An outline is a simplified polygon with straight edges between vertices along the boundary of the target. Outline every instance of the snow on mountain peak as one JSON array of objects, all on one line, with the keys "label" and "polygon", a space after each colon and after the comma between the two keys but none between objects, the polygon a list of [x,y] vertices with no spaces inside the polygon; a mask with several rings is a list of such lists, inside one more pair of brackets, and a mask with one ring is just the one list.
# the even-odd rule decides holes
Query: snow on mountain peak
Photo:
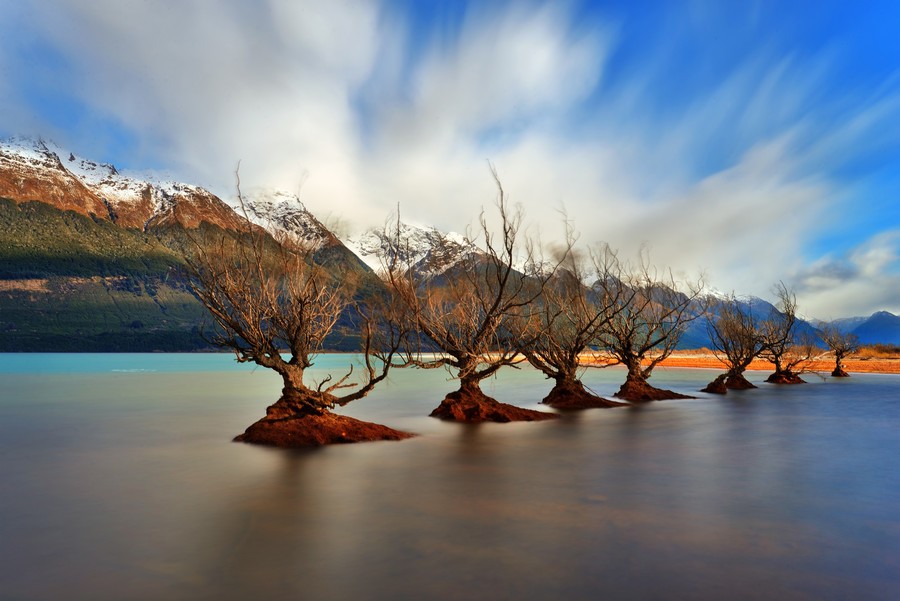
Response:
[{"label": "snow on mountain peak", "polygon": [[81,157],[53,141],[37,138],[17,137],[0,142],[0,147],[6,156],[16,156],[36,167],[61,169],[66,171],[94,192],[116,212],[120,209],[122,204],[140,204],[145,202],[145,192],[149,192],[154,204],[154,209],[157,213],[169,204],[171,197],[177,194],[187,194],[196,192],[200,188],[171,181],[165,181],[152,173],[122,173],[112,164],[95,162]]},{"label": "snow on mountain peak", "polygon": [[[439,275],[471,254],[479,252],[477,248],[462,235],[455,233],[444,233],[433,227],[420,227],[400,222],[399,227],[400,248],[396,255],[401,264],[406,265],[426,276]],[[370,228],[357,238],[345,241],[345,245],[351,250],[365,263],[376,272],[383,271],[382,258],[390,255],[393,244],[389,237],[397,236],[397,232],[388,232],[379,228]]]},{"label": "snow on mountain peak", "polygon": [[243,195],[244,205],[248,218],[254,223],[263,227],[278,239],[287,241],[311,250],[317,249],[338,242],[333,234],[316,218],[310,213],[297,195],[285,191],[259,189]]}]

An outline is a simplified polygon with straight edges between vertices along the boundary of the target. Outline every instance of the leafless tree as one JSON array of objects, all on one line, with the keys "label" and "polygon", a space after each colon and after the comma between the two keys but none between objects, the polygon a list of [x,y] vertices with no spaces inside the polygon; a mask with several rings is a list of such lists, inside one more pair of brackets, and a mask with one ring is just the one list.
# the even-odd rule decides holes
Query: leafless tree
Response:
[{"label": "leafless tree", "polygon": [[[482,249],[465,252],[449,270],[439,274],[419,270],[403,258],[411,256],[402,237],[398,215],[397,226],[387,225],[383,238],[391,241],[382,260],[387,280],[395,294],[403,301],[418,331],[425,350],[436,350],[438,354],[431,356],[419,351],[416,363],[421,368],[447,368],[461,384],[459,390],[448,395],[431,416],[465,422],[547,419],[556,415],[500,403],[481,392],[480,383],[507,366],[513,366],[522,361],[509,325],[511,320],[521,321],[521,315],[539,295],[543,285],[554,273],[539,270],[534,246],[521,232],[523,217],[522,209],[512,209],[495,168],[490,169],[499,193],[495,204],[499,217],[499,234],[494,234],[483,211],[479,220],[478,236],[467,236],[474,249],[475,238],[480,239]],[[519,262],[524,266],[522,270],[515,269]]]},{"label": "leafless tree", "polygon": [[591,260],[599,257],[579,252],[575,245],[577,237],[567,222],[566,244],[556,252],[560,268],[544,287],[541,295],[528,315],[529,324],[517,338],[522,344],[521,351],[533,366],[554,381],[554,386],[543,402],[554,407],[568,409],[621,406],[626,404],[602,398],[585,389],[579,374],[587,367],[604,367],[614,363],[605,352],[593,352],[601,331],[617,314],[617,309],[623,305],[621,297],[609,296],[607,292],[618,295],[627,293],[622,288],[594,290],[585,283],[590,277],[594,281],[606,279],[612,275],[618,263],[615,255],[610,253],[602,254],[602,260]]},{"label": "leafless tree", "polygon": [[771,383],[788,384],[805,383],[799,375],[815,352],[815,345],[809,340],[798,341],[796,332],[797,320],[797,306],[796,295],[782,281],[773,288],[776,297],[775,310],[768,317],[760,321],[759,330],[763,342],[760,356],[774,365],[775,371],[766,380]]},{"label": "leafless tree", "polygon": [[656,366],[673,352],[689,324],[703,312],[698,300],[703,287],[702,281],[690,283],[682,292],[670,272],[660,273],[652,267],[646,254],[642,252],[637,264],[628,267],[612,259],[616,253],[606,245],[601,251],[600,260],[616,266],[616,272],[610,272],[595,284],[595,289],[606,298],[615,299],[608,309],[608,318],[600,332],[599,341],[617,361],[628,369],[626,380],[615,396],[632,401],[645,401],[687,397],[674,392],[653,387],[646,382]]},{"label": "leafless tree", "polygon": [[861,345],[858,336],[851,332],[844,332],[832,324],[824,325],[820,330],[820,337],[830,351],[834,354],[835,360],[835,367],[831,375],[834,377],[849,377],[849,374],[844,370],[842,362],[847,356],[858,351]]},{"label": "leafless tree", "polygon": [[763,340],[758,329],[752,308],[749,304],[745,308],[733,294],[727,298],[714,300],[710,305],[710,314],[707,320],[707,328],[714,354],[727,366],[727,372],[708,386],[704,391],[722,393],[729,389],[748,389],[756,387],[744,377],[744,373],[763,348]]},{"label": "leafless tree", "polygon": [[[366,396],[379,382],[383,381],[400,353],[406,334],[389,296],[376,297],[365,307],[354,299],[359,277],[348,271],[335,275],[313,261],[313,249],[279,244],[246,219],[246,230],[237,234],[214,231],[194,237],[192,247],[186,256],[195,295],[209,311],[217,328],[210,338],[212,342],[233,352],[239,362],[251,362],[274,371],[283,379],[282,395],[267,411],[267,416],[249,428],[238,440],[283,446],[299,446],[327,442],[348,442],[358,439],[395,437],[404,434],[385,428],[381,434],[369,432],[356,439],[361,422],[349,418],[322,420],[312,418],[326,416],[330,410]],[[341,317],[352,319],[361,340],[364,365],[360,379],[354,378],[353,366],[336,379],[329,375],[317,383],[308,383],[306,375],[329,335],[333,334]],[[245,206],[238,180],[238,200]],[[331,427],[335,432],[321,432]]]}]

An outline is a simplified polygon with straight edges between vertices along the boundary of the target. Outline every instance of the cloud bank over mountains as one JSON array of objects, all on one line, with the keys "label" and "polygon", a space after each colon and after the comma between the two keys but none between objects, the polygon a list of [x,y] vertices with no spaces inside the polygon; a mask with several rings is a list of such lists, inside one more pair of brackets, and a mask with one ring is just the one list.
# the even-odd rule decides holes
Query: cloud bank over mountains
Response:
[{"label": "cloud bank over mountains", "polygon": [[119,1],[0,2],[3,11],[0,96],[0,134],[43,134],[84,154],[129,167],[166,169],[178,179],[206,186],[226,198],[232,195],[237,161],[244,183],[301,192],[306,206],[323,219],[340,218],[358,232],[381,223],[399,202],[406,221],[461,232],[496,195],[486,160],[494,162],[506,188],[547,240],[562,236],[560,210],[565,209],[586,242],[604,240],[632,255],[646,241],[654,258],[684,274],[704,270],[715,287],[766,297],[778,279],[796,286],[803,312],[818,317],[900,310],[900,179],[891,172],[900,157],[900,85],[890,59],[900,57],[894,42],[874,60],[861,39],[890,33],[874,29],[891,5],[875,5],[854,15],[793,13],[767,1],[743,9],[699,2],[641,10],[614,3],[600,11],[579,3],[228,2],[171,3]]}]

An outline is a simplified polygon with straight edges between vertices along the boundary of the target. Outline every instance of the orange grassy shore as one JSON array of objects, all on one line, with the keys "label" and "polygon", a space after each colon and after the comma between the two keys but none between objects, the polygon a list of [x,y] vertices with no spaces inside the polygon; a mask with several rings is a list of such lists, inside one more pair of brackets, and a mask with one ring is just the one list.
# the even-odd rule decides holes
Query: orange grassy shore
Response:
[{"label": "orange grassy shore", "polygon": [[[842,363],[846,372],[900,374],[900,356],[876,356],[864,352],[844,359]],[[724,369],[724,364],[708,349],[676,351],[662,362],[658,366],[669,367]],[[830,373],[834,368],[835,363],[833,356],[827,355],[810,362],[804,370],[823,373]],[[772,371],[774,367],[768,361],[757,359],[750,365],[749,370]],[[586,358],[585,363],[591,362]]]}]

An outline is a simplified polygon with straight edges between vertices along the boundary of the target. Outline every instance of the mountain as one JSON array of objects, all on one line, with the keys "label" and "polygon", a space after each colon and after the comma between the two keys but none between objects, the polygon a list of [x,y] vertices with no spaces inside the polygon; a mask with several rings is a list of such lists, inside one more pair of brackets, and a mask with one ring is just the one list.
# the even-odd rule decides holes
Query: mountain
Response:
[{"label": "mountain", "polygon": [[858,316],[833,320],[829,322],[823,321],[818,321],[814,324],[820,328],[827,325],[834,326],[843,333],[851,333],[856,334],[863,345],[880,344],[889,344],[900,345],[900,317],[886,311],[879,311],[867,317]]},{"label": "mountain", "polygon": [[340,240],[309,212],[298,196],[282,191],[266,191],[258,190],[244,196],[244,207],[250,220],[254,223],[262,227],[278,240],[300,248],[317,250],[332,245],[341,244]]},{"label": "mountain", "polygon": [[[199,332],[208,314],[192,294],[183,274],[184,261],[177,249],[203,228],[223,232],[246,232],[248,218],[255,231],[289,245],[314,251],[314,259],[338,276],[360,278],[365,293],[381,286],[372,272],[382,269],[379,257],[391,249],[384,230],[370,229],[358,238],[342,242],[308,211],[296,194],[254,191],[244,196],[244,214],[202,187],[171,181],[149,173],[121,172],[113,165],[89,161],[47,140],[19,138],[0,142],[0,351],[88,351],[189,350],[207,347]],[[461,235],[401,223],[400,236],[404,243],[398,258],[421,275],[434,279],[450,278],[481,252]],[[900,343],[900,317],[882,311],[869,317],[838,320],[839,327],[856,332],[863,343]],[[704,318],[694,321],[679,347],[710,346]],[[746,308],[761,315],[775,309],[766,300],[748,298]],[[802,321],[799,329],[814,332],[814,326]]]},{"label": "mountain", "polygon": [[157,179],[150,174],[139,176],[120,173],[113,165],[97,163],[81,158],[51,142],[38,139],[18,138],[0,143],[0,196],[18,203],[40,201],[63,211],[70,211],[97,219],[107,220],[121,227],[145,230],[177,224],[187,228],[196,228],[203,222],[226,229],[236,230],[243,227],[243,221],[230,206],[210,192],[197,186]]},{"label": "mountain", "polygon": [[[682,349],[713,348],[708,325],[709,316],[700,315],[689,325],[677,348]],[[738,305],[744,313],[752,314],[756,320],[762,320],[770,318],[778,313],[778,309],[770,302],[755,296],[737,297]],[[715,301],[728,300],[731,296],[714,290],[704,296],[706,296],[697,306],[707,305],[713,320],[718,313]],[[795,326],[795,335],[818,337],[818,330],[815,324],[798,317]]]},{"label": "mountain", "polygon": [[[199,333],[208,315],[193,295],[183,274],[183,259],[177,250],[200,231],[246,232],[248,220],[211,192],[197,186],[164,180],[151,174],[122,173],[112,165],[88,161],[48,141],[20,138],[0,143],[0,351],[107,351],[190,350],[208,346]],[[291,195],[257,193],[246,201],[247,214],[259,233],[314,250],[314,259],[344,278],[351,271],[363,279],[365,285],[374,278],[368,268]]]},{"label": "mountain", "polygon": [[358,238],[344,242],[359,258],[375,272],[383,270],[382,257],[390,257],[393,251],[390,249],[398,245],[388,237],[397,237],[400,241],[396,258],[403,265],[407,265],[418,274],[427,278],[433,278],[441,275],[468,258],[481,253],[476,246],[459,234],[441,232],[434,227],[424,228],[404,223],[399,223],[399,237],[396,232],[390,233],[382,229],[371,228]]},{"label": "mountain", "polygon": [[873,314],[851,330],[855,334],[859,337],[860,342],[865,345],[872,344],[892,344],[896,345],[900,344],[900,316],[898,316],[886,311],[881,311]]},{"label": "mountain", "polygon": [[864,323],[869,318],[860,316],[855,317],[841,318],[830,321],[818,320],[814,320],[812,323],[818,328],[828,325],[835,326],[841,333],[849,333]]}]

